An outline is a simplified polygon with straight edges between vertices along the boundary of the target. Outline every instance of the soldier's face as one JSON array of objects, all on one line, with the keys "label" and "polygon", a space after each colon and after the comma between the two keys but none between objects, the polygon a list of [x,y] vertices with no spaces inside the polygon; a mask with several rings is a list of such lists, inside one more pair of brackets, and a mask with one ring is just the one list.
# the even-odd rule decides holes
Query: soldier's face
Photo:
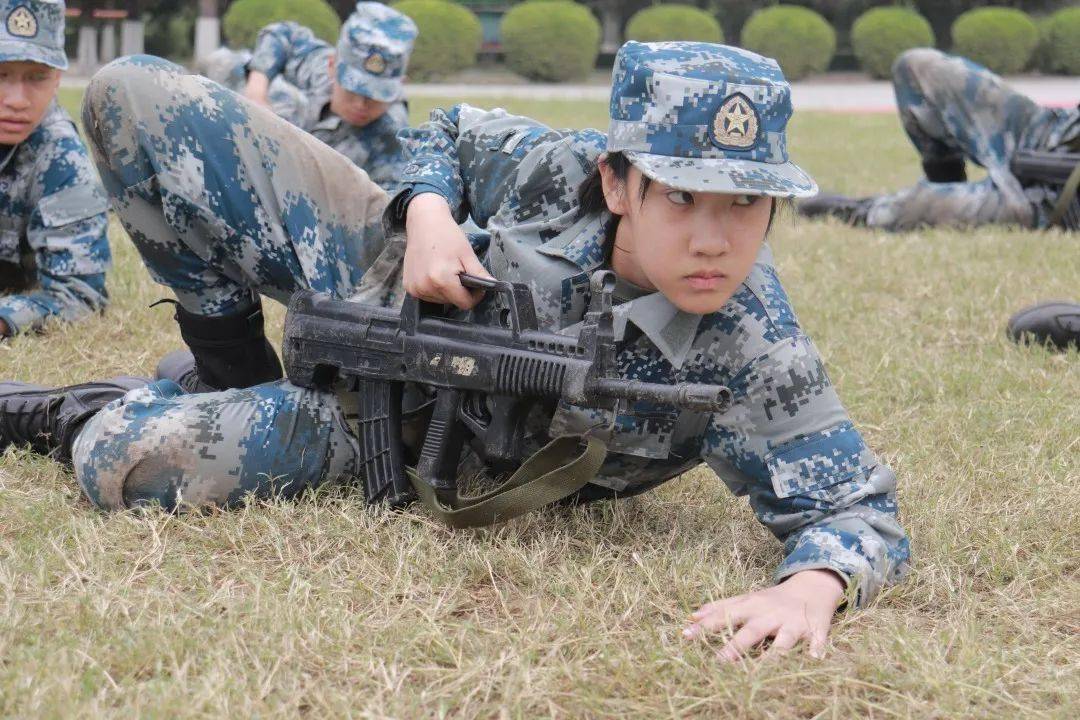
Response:
[{"label": "soldier's face", "polygon": [[[330,102],[330,110],[347,123],[357,127],[364,127],[378,119],[387,112],[391,104],[375,100],[371,98],[348,91],[341,87],[335,80],[332,85],[332,92]],[[336,66],[336,60],[332,55],[329,60],[329,71],[332,78],[336,78],[335,70]]]},{"label": "soldier's face", "polygon": [[39,63],[20,61],[0,63],[0,144],[13,145],[24,141],[40,123],[56,94],[61,75],[59,70]]},{"label": "soldier's face", "polygon": [[612,254],[612,266],[616,273],[639,286],[660,291],[680,310],[696,314],[708,314],[719,310],[746,279],[765,239],[772,208],[771,197],[680,191],[655,181],[651,182],[642,200],[641,192],[642,174],[632,167],[625,182],[618,181],[602,164],[606,199],[609,209],[620,218]]}]

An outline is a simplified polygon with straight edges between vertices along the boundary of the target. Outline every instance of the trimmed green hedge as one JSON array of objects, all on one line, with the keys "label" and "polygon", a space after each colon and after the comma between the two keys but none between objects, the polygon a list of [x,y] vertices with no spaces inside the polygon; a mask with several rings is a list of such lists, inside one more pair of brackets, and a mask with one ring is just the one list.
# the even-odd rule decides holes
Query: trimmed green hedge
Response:
[{"label": "trimmed green hedge", "polygon": [[311,29],[317,37],[336,45],[341,24],[336,11],[324,0],[237,0],[229,6],[222,20],[223,33],[232,48],[252,48],[259,31],[268,24],[283,21],[295,21]]},{"label": "trimmed green hedge", "polygon": [[836,50],[836,33],[822,16],[810,9],[796,6],[779,5],[756,11],[744,25],[741,35],[741,46],[777,60],[788,80],[795,80],[826,70]]},{"label": "trimmed green hedge", "polygon": [[953,52],[968,58],[999,74],[1009,74],[1019,72],[1027,67],[1039,42],[1039,33],[1034,21],[1023,11],[1011,8],[987,7],[969,11],[959,16],[952,27]]},{"label": "trimmed green hedge", "polygon": [[692,6],[680,4],[647,7],[633,15],[626,26],[626,39],[644,42],[665,41],[697,41],[718,43],[723,41],[723,32],[720,24],[713,15]]},{"label": "trimmed green hedge", "polygon": [[1048,21],[1043,52],[1047,71],[1062,73],[1069,75],[1080,75],[1080,6],[1061,10],[1051,15]]},{"label": "trimmed green hedge", "polygon": [[917,47],[934,47],[935,37],[930,23],[915,11],[899,7],[881,7],[869,10],[858,18],[852,26],[851,39],[854,52],[861,68],[877,79],[891,77],[891,67],[896,58],[906,50]]},{"label": "trimmed green hedge", "polygon": [[424,81],[460,71],[474,65],[482,40],[482,26],[476,15],[463,6],[444,0],[402,0],[394,3],[393,7],[414,21],[419,31],[408,67],[408,76],[412,79]]},{"label": "trimmed green hedge", "polygon": [[508,66],[514,71],[530,79],[546,81],[563,81],[583,77],[594,67],[599,48],[601,30],[599,22],[585,6],[567,0],[531,0],[514,6],[504,15],[501,26],[502,43]]}]

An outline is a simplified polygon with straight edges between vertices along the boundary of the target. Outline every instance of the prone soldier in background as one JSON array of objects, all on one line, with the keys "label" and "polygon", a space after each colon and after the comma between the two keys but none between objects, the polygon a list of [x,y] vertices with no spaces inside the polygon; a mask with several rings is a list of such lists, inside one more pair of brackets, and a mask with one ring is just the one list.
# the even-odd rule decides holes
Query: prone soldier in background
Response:
[{"label": "prone soldier in background", "polygon": [[72,321],[104,308],[107,298],[104,276],[110,264],[106,197],[71,117],[55,102],[61,75],[68,65],[64,49],[64,3],[59,0],[0,0],[0,338],[38,329],[50,318]]},{"label": "prone soldier in background", "polygon": [[[973,226],[996,223],[1040,229],[1056,225],[1072,230],[1080,229],[1080,200],[1076,192],[1077,166],[1080,155],[1080,108],[1062,109],[1045,108],[1007,86],[1001,78],[969,60],[924,47],[904,52],[893,65],[893,81],[902,124],[921,157],[926,179],[911,187],[889,195],[859,198],[823,194],[798,204],[799,212],[806,217],[834,216],[852,224],[901,232],[923,226]],[[970,161],[987,169],[987,178],[968,183],[965,163]]]},{"label": "prone soldier in background", "polygon": [[253,51],[217,50],[201,63],[203,72],[213,80],[242,93],[252,101],[271,108],[275,113],[342,153],[362,169],[387,192],[393,193],[404,162],[397,132],[409,124],[403,86],[417,28],[410,18],[379,2],[360,2],[342,27],[336,49],[315,36],[310,29],[294,22],[278,22],[261,29]]},{"label": "prone soldier in background", "polygon": [[[479,325],[502,325],[501,295],[463,287],[461,273],[526,285],[539,329],[585,340],[596,272],[611,269],[613,369],[621,379],[645,384],[726,386],[732,394],[721,410],[673,412],[670,406],[640,398],[611,415],[565,394],[555,406],[538,404],[524,420],[529,451],[564,435],[589,435],[604,444],[607,458],[574,498],[581,502],[637,495],[706,463],[736,495],[748,496],[756,516],[785,546],[773,586],[702,605],[683,632],[688,637],[738,627],[721,655],[731,661],[770,637],[777,653],[803,642],[822,653],[833,615],[843,601],[862,607],[907,570],[909,541],[897,518],[896,476],[865,443],[837,396],[815,346],[802,331],[764,241],[779,199],[812,195],[817,185],[787,156],[786,127],[792,111],[790,88],[774,60],[714,43],[630,43],[618,52],[611,91],[610,131],[558,131],[526,118],[459,105],[402,134],[412,159],[403,176],[403,190],[392,200],[361,171],[320,142],[208,80],[155,58],[131,58],[108,65],[90,82],[83,110],[95,157],[121,219],[155,278],[173,288],[184,312],[235,322],[238,334],[263,294],[282,301],[305,289],[391,308],[402,304],[404,295],[471,308]],[[176,381],[121,378],[53,390],[13,382],[0,385],[0,446],[22,443],[71,463],[87,498],[104,509],[157,504],[167,509],[243,502],[246,497],[292,497],[313,486],[354,481],[366,460],[338,395],[277,380],[281,368],[261,333],[258,341],[196,372],[219,392],[187,393]],[[487,243],[467,236],[458,225],[469,215],[490,232]],[[220,346],[197,348],[204,359]]]}]

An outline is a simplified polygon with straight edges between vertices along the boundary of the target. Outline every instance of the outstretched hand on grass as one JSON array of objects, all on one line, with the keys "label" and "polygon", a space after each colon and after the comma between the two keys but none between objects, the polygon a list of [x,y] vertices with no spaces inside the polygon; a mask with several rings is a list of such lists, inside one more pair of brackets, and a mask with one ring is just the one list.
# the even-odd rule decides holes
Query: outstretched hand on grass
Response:
[{"label": "outstretched hand on grass", "polygon": [[692,622],[682,633],[689,639],[700,638],[707,632],[733,631],[733,635],[719,652],[721,660],[734,662],[767,639],[773,638],[767,654],[784,654],[801,642],[806,642],[813,657],[822,658],[833,615],[843,598],[845,586],[839,575],[827,570],[806,570],[793,575],[780,584],[758,591],[708,603],[690,615]]},{"label": "outstretched hand on grass", "polygon": [[406,249],[403,265],[403,287],[410,294],[420,299],[436,303],[450,303],[463,310],[470,309],[478,303],[483,294],[482,290],[469,290],[462,285],[458,275],[465,273],[486,278],[492,277],[480,262],[468,241],[467,237],[455,221],[445,199],[435,193],[425,193],[417,196],[409,202],[406,220]]}]

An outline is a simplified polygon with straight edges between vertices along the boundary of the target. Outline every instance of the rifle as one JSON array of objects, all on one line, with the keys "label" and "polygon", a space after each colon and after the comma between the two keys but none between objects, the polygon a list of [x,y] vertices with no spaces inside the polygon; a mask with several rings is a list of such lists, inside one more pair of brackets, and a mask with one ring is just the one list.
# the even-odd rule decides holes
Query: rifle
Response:
[{"label": "rifle", "polygon": [[[1054,152],[1022,150],[1015,153],[1010,163],[1010,171],[1022,184],[1043,183],[1060,187],[1059,195],[1050,214],[1048,223],[1052,226],[1060,223],[1067,227],[1075,227],[1080,221],[1080,209],[1074,205],[1080,183],[1080,152]],[[1070,204],[1074,206],[1070,211]]]},{"label": "rifle", "polygon": [[1020,150],[1015,152],[1010,164],[1011,173],[1023,182],[1035,182],[1056,185],[1064,185],[1080,162],[1080,152],[1052,152],[1028,150]]},{"label": "rifle", "polygon": [[[592,275],[589,305],[578,338],[540,330],[528,285],[461,275],[463,286],[496,292],[503,297],[508,327],[485,325],[442,317],[442,307],[407,296],[400,310],[340,300],[308,291],[298,291],[290,298],[282,351],[289,380],[298,386],[337,391],[347,415],[354,410],[354,429],[360,446],[364,496],[368,503],[386,502],[400,508],[418,497],[454,527],[477,526],[505,520],[575,493],[598,472],[607,449],[593,436],[559,437],[526,461],[524,455],[526,415],[537,400],[558,400],[615,413],[619,402],[649,401],[700,412],[724,412],[733,400],[728,387],[696,384],[666,385],[623,379],[616,370],[612,304],[615,274],[600,270]],[[402,438],[402,395],[408,382],[434,388],[435,401],[415,470],[405,467]],[[501,487],[478,498],[462,498],[458,491],[458,464],[466,441],[489,469],[518,471]]]}]

